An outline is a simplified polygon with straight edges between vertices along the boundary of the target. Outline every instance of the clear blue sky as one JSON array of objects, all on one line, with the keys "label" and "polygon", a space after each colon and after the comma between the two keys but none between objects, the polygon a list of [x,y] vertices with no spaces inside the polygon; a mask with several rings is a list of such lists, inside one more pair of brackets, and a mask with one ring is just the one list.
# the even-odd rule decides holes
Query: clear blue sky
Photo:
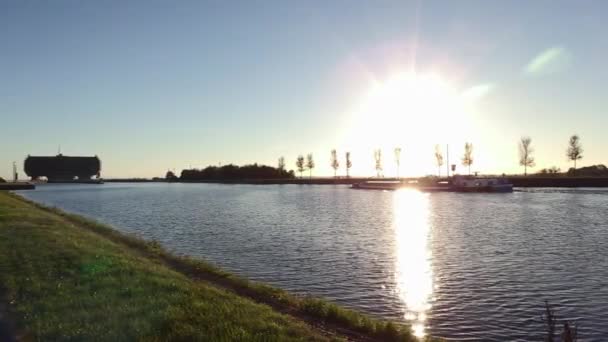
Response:
[{"label": "clear blue sky", "polygon": [[[476,160],[473,169],[483,172],[517,172],[517,141],[523,134],[532,136],[538,167],[569,167],[564,153],[569,135],[579,133],[585,150],[582,165],[608,162],[608,122],[606,94],[608,76],[607,1],[175,1],[57,1],[1,1],[0,9],[0,176],[9,177],[12,161],[17,161],[21,172],[25,155],[54,155],[59,145],[65,155],[99,155],[103,163],[103,177],[160,176],[167,170],[221,163],[274,163],[283,154],[292,169],[298,153],[314,152],[318,164],[315,174],[331,174],[328,151],[337,147],[340,153],[352,147],[348,141],[356,107],[368,93],[372,79],[380,83],[403,70],[437,74],[461,94],[473,94],[474,103],[467,105],[467,125],[474,130],[468,138],[475,144]],[[404,174],[433,173],[431,143],[417,145],[408,140],[404,147]],[[353,155],[356,174],[374,174],[372,151],[380,134],[360,134]],[[407,123],[419,133],[433,130],[427,123],[415,127],[418,117],[408,112]],[[386,175],[391,174],[392,151],[386,150]],[[453,141],[453,155],[460,154],[464,141]]]}]

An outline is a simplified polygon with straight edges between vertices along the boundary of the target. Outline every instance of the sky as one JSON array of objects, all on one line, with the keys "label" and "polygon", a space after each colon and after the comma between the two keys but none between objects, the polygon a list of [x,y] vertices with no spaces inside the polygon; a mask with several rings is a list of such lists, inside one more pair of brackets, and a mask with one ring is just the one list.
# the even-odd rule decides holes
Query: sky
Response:
[{"label": "sky", "polygon": [[608,77],[607,1],[278,1],[7,1],[0,1],[0,177],[10,178],[13,160],[21,173],[26,155],[54,155],[60,150],[65,155],[98,155],[102,161],[103,178],[163,176],[167,170],[223,164],[266,163],[274,166],[281,155],[294,170],[297,154],[313,153],[316,163],[313,175],[334,175],[330,165],[330,151],[335,148],[341,158],[349,150],[354,164],[350,175],[375,175],[373,150],[379,148],[383,150],[385,176],[397,173],[392,149],[401,147],[400,175],[411,176],[437,173],[433,155],[436,144],[449,146],[450,163],[459,164],[465,142],[474,143],[473,171],[483,173],[524,172],[518,164],[518,139],[530,135],[537,164],[532,172],[555,165],[565,171],[570,165],[565,155],[569,135],[579,134],[585,152],[578,166],[608,163],[608,117],[605,97]]}]

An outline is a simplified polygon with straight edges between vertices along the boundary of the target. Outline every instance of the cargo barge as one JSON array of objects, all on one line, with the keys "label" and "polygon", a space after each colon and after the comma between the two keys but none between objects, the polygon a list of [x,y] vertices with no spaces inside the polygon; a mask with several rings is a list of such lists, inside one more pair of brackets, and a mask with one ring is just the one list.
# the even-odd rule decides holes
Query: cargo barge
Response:
[{"label": "cargo barge", "polygon": [[454,176],[451,180],[440,182],[425,182],[421,183],[415,182],[387,181],[369,181],[358,183],[352,185],[352,189],[385,190],[412,189],[424,192],[465,192],[488,193],[504,193],[513,192],[513,185],[505,178],[484,178],[464,176]]},{"label": "cargo barge", "polygon": [[34,181],[46,178],[48,183],[87,183],[98,184],[103,183],[100,178],[101,162],[97,156],[90,157],[86,156],[66,156],[59,154],[55,156],[28,156],[24,162],[24,172]]}]

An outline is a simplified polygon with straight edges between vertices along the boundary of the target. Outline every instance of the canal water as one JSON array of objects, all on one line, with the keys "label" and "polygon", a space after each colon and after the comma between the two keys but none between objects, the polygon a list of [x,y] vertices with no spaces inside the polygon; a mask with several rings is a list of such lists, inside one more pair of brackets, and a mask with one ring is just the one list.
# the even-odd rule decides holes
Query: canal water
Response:
[{"label": "canal water", "polygon": [[158,241],[174,252],[202,258],[246,277],[272,284],[298,294],[319,296],[372,315],[411,323],[415,333],[466,341],[542,340],[543,327],[541,319],[545,299],[551,303],[559,317],[578,323],[581,341],[608,341],[608,191],[596,189],[534,189],[508,194],[421,193],[411,190],[389,192],[352,190],[345,186],[178,184],[152,183],[114,185],[43,185],[32,191],[20,192],[24,197],[111,224],[122,231]]}]

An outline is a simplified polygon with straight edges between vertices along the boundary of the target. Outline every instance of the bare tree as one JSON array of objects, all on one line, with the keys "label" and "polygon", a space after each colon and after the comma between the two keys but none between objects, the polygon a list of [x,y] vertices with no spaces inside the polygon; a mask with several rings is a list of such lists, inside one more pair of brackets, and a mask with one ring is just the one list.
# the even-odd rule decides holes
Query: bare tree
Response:
[{"label": "bare tree", "polygon": [[307,155],[306,164],[307,169],[308,167],[309,173],[309,179],[313,178],[312,177],[312,170],[315,166],[315,164],[313,159],[313,155],[314,154],[310,153]]},{"label": "bare tree", "polygon": [[474,144],[466,142],[468,143],[465,143],[465,150],[464,155],[462,159],[462,165],[468,167],[468,172],[470,176],[470,168],[473,163],[473,155],[472,157],[473,149],[473,145]]},{"label": "bare tree", "polygon": [[337,152],[334,148],[331,152],[331,166],[334,170],[334,177],[337,177],[337,171],[339,167],[339,163],[337,155]]},{"label": "bare tree", "polygon": [[527,167],[535,167],[535,162],[534,158],[532,154],[534,150],[531,145],[531,141],[532,141],[530,137],[525,136],[520,139],[519,150],[519,155],[520,157],[519,164],[524,167],[524,175],[527,176]]},{"label": "bare tree", "polygon": [[375,168],[377,172],[377,177],[380,177],[383,169],[382,164],[382,154],[381,149],[376,149],[375,151],[374,149]]},{"label": "bare tree", "polygon": [[305,169],[305,161],[303,156],[301,155],[300,154],[297,158],[296,165],[297,169],[300,174],[300,178],[302,178],[302,174]]},{"label": "bare tree", "polygon": [[583,154],[582,156],[583,150],[582,145],[581,145],[579,136],[575,134],[570,137],[568,148],[566,154],[569,160],[573,161],[574,163],[574,172],[576,172],[577,162],[577,160],[579,160],[583,158]]},{"label": "bare tree", "polygon": [[351,153],[350,152],[346,152],[346,170],[347,178],[350,177],[349,172],[349,171],[352,166],[351,158],[350,157]]},{"label": "bare tree", "polygon": [[394,150],[395,157],[395,161],[397,168],[397,179],[401,178],[400,177],[400,161],[401,153],[402,149],[400,147],[396,147]]},{"label": "bare tree", "polygon": [[441,167],[443,166],[444,162],[443,154],[439,145],[435,145],[435,154],[436,164],[438,168],[438,177],[441,177]]},{"label": "bare tree", "polygon": [[285,169],[285,159],[282,155],[278,160],[278,169],[280,173],[284,173],[283,172]]}]

